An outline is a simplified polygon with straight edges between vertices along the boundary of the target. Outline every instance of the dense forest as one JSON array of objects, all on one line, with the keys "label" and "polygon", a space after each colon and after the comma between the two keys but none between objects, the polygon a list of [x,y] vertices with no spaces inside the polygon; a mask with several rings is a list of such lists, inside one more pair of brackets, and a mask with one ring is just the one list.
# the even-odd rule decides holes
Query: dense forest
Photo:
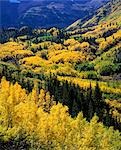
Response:
[{"label": "dense forest", "polygon": [[77,21],[68,27],[60,29],[55,27],[49,28],[32,28],[28,26],[23,26],[19,28],[12,27],[0,29],[0,150],[54,150],[121,150],[121,66],[121,0],[112,0],[100,8],[99,8],[93,17],[83,22]]}]

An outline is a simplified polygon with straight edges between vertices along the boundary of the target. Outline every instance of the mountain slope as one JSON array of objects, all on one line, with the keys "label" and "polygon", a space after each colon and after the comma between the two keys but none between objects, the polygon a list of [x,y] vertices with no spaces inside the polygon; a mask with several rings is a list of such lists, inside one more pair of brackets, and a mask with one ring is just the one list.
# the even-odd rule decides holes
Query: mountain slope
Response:
[{"label": "mountain slope", "polygon": [[1,1],[1,21],[0,26],[3,27],[7,27],[14,26],[18,27],[19,26],[28,25],[32,27],[50,27],[54,26],[61,27],[65,27],[72,23],[80,18],[82,18],[81,19],[91,15],[94,11],[102,5],[108,0],[98,0],[98,2],[95,2],[95,0],[71,0],[67,1],[63,0],[30,0],[32,1],[24,0],[7,0],[5,1]]},{"label": "mountain slope", "polygon": [[121,1],[119,0],[112,0],[112,1],[108,3],[98,10],[96,15],[94,16],[93,17],[93,18],[87,21],[82,27],[84,27],[96,25],[99,23],[100,23],[108,21],[113,22],[111,21],[116,22],[120,24],[121,24]]},{"label": "mountain slope", "polygon": [[117,22],[120,26],[121,24],[121,1],[119,0],[112,0],[105,5],[98,9],[94,16],[90,19],[86,21],[84,20],[85,21],[81,20],[78,20],[68,27],[67,30],[76,29],[80,29],[80,27],[84,27],[82,28],[95,26],[97,25],[108,21],[109,22]]}]

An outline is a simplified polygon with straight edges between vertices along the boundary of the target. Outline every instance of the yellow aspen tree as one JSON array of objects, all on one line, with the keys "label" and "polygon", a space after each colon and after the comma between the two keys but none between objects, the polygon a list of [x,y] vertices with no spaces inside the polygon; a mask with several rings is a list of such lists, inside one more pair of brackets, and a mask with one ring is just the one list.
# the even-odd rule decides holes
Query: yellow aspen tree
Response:
[{"label": "yellow aspen tree", "polygon": [[31,102],[26,101],[28,102],[21,102],[19,105],[15,106],[14,111],[13,121],[16,126],[19,126],[26,131],[27,134],[29,134],[33,132],[35,128],[37,121],[36,115],[37,109],[37,108],[35,103],[30,101]]},{"label": "yellow aspen tree", "polygon": [[44,107],[44,110],[47,112],[49,112],[51,107],[55,104],[54,99],[53,101],[53,97],[51,97],[49,92],[47,92],[45,97],[45,101],[46,103]]},{"label": "yellow aspen tree", "polygon": [[17,83],[15,83],[14,88],[15,93],[14,97],[15,95],[14,105],[16,105],[20,103],[20,102],[24,102],[27,98],[26,90],[21,88],[21,86]]},{"label": "yellow aspen tree", "polygon": [[34,84],[34,87],[31,93],[31,101],[34,101],[36,105],[37,103],[39,98],[39,94],[38,85],[36,81]]},{"label": "yellow aspen tree", "polygon": [[4,127],[8,128],[10,124],[11,120],[10,122],[11,118],[10,120],[11,116],[11,112],[10,107],[13,108],[12,107],[12,106],[13,105],[10,106],[10,104],[12,104],[12,95],[12,90],[13,86],[9,84],[10,83],[6,81],[4,77],[1,81],[0,97],[0,103],[1,111],[0,109],[1,113],[1,121]]},{"label": "yellow aspen tree", "polygon": [[70,122],[70,126],[67,127],[70,128],[68,134],[66,138],[66,143],[67,149],[78,149],[82,148],[82,144],[83,134],[82,134],[87,124],[87,122],[83,117],[82,113],[79,113],[77,117],[77,118],[72,119]]},{"label": "yellow aspen tree", "polygon": [[46,94],[44,89],[41,89],[40,91],[38,103],[37,102],[38,107],[40,107],[44,108],[45,102],[45,98]]}]

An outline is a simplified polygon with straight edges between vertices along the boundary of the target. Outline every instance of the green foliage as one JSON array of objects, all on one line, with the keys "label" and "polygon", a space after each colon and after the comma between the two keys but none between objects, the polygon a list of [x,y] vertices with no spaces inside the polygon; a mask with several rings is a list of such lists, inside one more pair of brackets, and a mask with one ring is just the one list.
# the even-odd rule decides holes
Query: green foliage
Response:
[{"label": "green foliage", "polygon": [[78,75],[83,79],[91,79],[95,80],[99,78],[99,76],[96,71],[83,71]]},{"label": "green foliage", "polygon": [[101,63],[100,63],[95,66],[95,68],[98,72],[99,74],[103,76],[107,76],[111,75],[115,73],[117,69],[117,66],[113,63],[109,61],[105,61]]},{"label": "green foliage", "polygon": [[75,65],[75,69],[79,71],[79,72],[84,71],[89,71],[94,70],[94,65],[88,62],[86,63],[84,63]]}]

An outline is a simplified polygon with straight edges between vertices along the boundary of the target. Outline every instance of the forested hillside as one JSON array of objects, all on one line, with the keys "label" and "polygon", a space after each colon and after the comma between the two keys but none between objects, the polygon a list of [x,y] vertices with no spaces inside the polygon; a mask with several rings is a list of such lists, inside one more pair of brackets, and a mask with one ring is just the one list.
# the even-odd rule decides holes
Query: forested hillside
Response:
[{"label": "forested hillside", "polygon": [[84,27],[82,28],[88,27],[92,27],[97,25],[100,24],[104,23],[108,21],[109,22],[118,22],[121,26],[121,1],[119,0],[111,0],[105,5],[102,6],[104,7],[99,8],[91,18],[89,20],[88,18],[83,20],[80,19],[75,22],[66,29],[71,30],[80,29],[80,27]]},{"label": "forested hillside", "polygon": [[26,26],[19,28],[12,27],[0,29],[0,150],[54,150],[121,150],[121,66],[121,14],[120,12],[121,0],[111,0],[111,1],[99,9],[95,15],[90,19],[82,24],[78,25],[79,21],[65,29],[59,29],[54,27],[50,28],[33,28]]},{"label": "forested hillside", "polygon": [[49,93],[41,89],[39,96],[35,86],[31,93],[27,94],[25,90],[21,88],[19,84],[11,84],[3,78],[0,85],[0,113],[2,116],[0,119],[1,124],[0,127],[1,139],[1,143],[0,148],[4,150],[5,149],[46,149],[93,149],[100,149],[102,150],[107,149],[112,149],[119,150],[121,147],[120,139],[121,141],[120,133],[117,131],[115,131],[111,128],[107,129],[103,124],[98,122],[98,118],[95,116],[91,119],[90,123],[85,120],[80,112],[76,118],[71,118],[68,112],[68,108],[59,103],[57,104],[54,103],[52,98]]}]

